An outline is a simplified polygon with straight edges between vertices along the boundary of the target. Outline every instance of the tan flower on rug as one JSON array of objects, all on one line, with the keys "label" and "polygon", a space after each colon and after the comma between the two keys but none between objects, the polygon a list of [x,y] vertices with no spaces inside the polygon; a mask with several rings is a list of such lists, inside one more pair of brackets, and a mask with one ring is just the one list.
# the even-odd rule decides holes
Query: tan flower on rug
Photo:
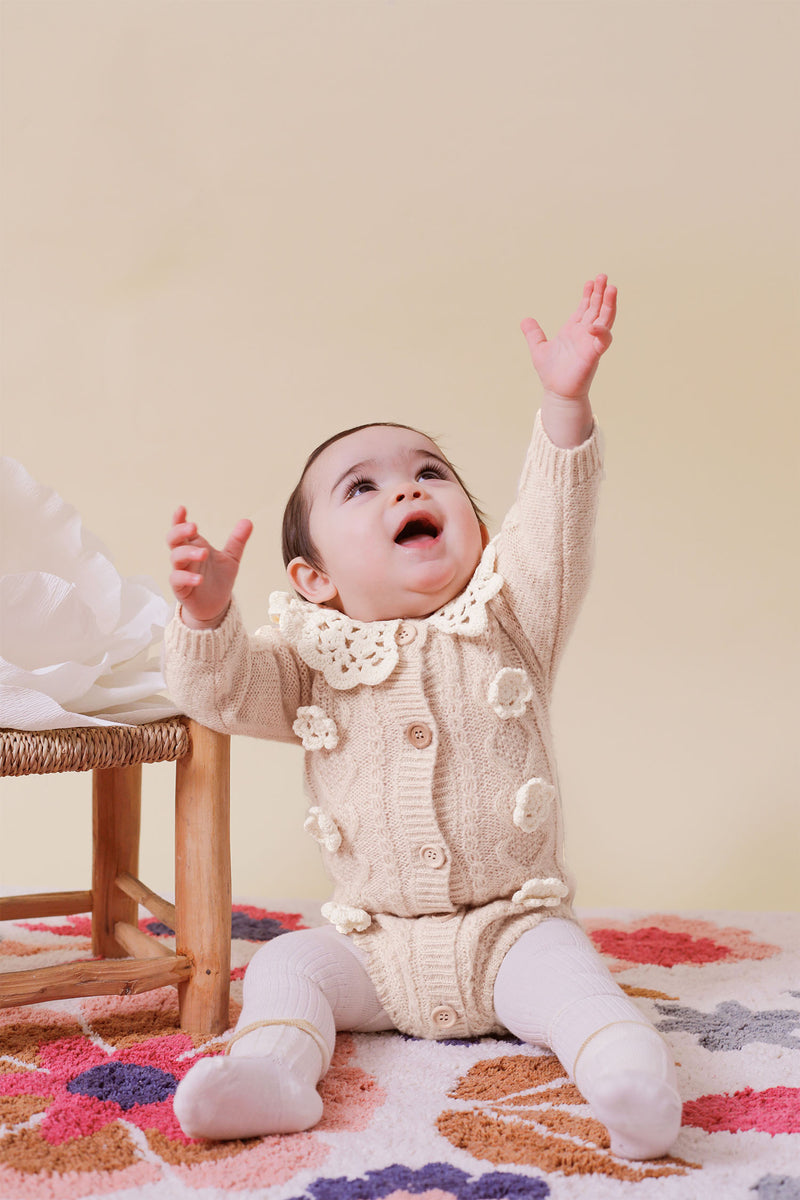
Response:
[{"label": "tan flower on rug", "polygon": [[627,1182],[638,1182],[650,1178],[685,1174],[699,1167],[670,1156],[648,1163],[635,1163],[612,1156],[607,1131],[591,1114],[580,1092],[569,1080],[560,1062],[554,1056],[521,1054],[479,1061],[462,1078],[448,1097],[461,1103],[459,1108],[442,1112],[436,1121],[440,1133],[456,1147],[495,1164],[517,1163],[567,1175],[599,1174]]}]

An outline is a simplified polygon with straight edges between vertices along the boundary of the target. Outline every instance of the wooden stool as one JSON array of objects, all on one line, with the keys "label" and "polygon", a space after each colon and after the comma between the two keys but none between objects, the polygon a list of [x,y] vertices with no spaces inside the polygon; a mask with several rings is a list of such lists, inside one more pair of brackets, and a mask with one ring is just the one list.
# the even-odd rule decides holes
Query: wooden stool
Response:
[{"label": "wooden stool", "polygon": [[[0,729],[0,776],[93,770],[93,866],[91,891],[0,897],[0,920],[92,912],[92,951],[104,961],[84,961],[0,975],[0,1007],[72,997],[138,993],[170,984],[178,987],[181,1027],[189,1033],[217,1034],[227,1029],[230,981],[231,903],[229,816],[229,738],[181,717],[137,726],[92,727],[31,732]],[[176,761],[175,905],[166,902],[138,879],[142,763]],[[176,951],[137,928],[139,903],[176,932]]]}]

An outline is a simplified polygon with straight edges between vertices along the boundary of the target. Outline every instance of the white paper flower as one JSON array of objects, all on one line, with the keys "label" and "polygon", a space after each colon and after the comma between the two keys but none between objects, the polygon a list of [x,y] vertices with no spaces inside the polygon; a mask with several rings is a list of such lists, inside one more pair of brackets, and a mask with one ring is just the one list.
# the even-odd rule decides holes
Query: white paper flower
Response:
[{"label": "white paper flower", "polygon": [[333,902],[327,902],[321,906],[321,913],[324,918],[336,926],[337,931],[343,934],[349,934],[353,932],[363,932],[372,924],[372,918],[365,910]]},{"label": "white paper flower", "polygon": [[569,888],[564,882],[556,878],[537,878],[526,881],[518,891],[512,896],[512,902],[530,909],[555,907],[569,894]]},{"label": "white paper flower", "polygon": [[323,710],[316,706],[303,706],[297,709],[297,717],[292,727],[294,733],[301,739],[303,747],[307,750],[312,751],[320,749],[334,749],[338,743],[338,733],[336,725],[332,719],[327,717]]},{"label": "white paper flower", "polygon": [[304,830],[329,852],[334,853],[339,849],[342,843],[342,834],[335,821],[323,812],[321,808],[315,806],[310,809],[304,824]]},{"label": "white paper flower", "polygon": [[37,483],[17,461],[6,457],[0,460],[0,509],[4,518],[0,554],[0,725],[27,730],[146,722],[177,714],[178,708],[159,693],[165,685],[157,658],[150,660],[150,653],[161,639],[172,609],[151,579],[121,577],[103,544],[82,526],[80,515],[51,489]]},{"label": "white paper flower", "polygon": [[519,668],[502,668],[491,683],[488,694],[488,702],[498,716],[504,719],[519,717],[523,715],[533,695],[533,690],[529,679],[525,671]]},{"label": "white paper flower", "polygon": [[544,779],[536,777],[528,781],[520,787],[516,794],[513,815],[513,823],[525,832],[533,832],[548,815],[555,795],[555,787]]}]

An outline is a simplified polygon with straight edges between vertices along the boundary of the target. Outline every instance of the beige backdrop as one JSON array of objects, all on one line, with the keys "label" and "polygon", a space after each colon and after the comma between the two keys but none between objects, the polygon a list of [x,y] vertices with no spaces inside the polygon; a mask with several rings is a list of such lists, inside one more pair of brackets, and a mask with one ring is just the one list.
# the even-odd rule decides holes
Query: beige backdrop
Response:
[{"label": "beige backdrop", "polygon": [[[555,714],[570,851],[582,905],[794,909],[798,900],[796,535],[798,256],[798,3],[620,0],[2,0],[4,234],[2,382],[4,450],[75,505],[126,574],[150,573],[167,592],[165,528],[181,501],[215,540],[242,514],[256,523],[238,591],[249,627],[264,623],[268,592],[284,584],[278,546],[281,508],[309,449],[338,427],[392,417],[437,433],[496,524],[511,500],[538,398],[518,320],[530,312],[552,331],[573,307],[585,277],[605,269],[621,288],[617,335],[593,393],[608,447],[595,583],[559,681]],[[302,834],[301,755],[295,749],[239,739],[234,745],[233,888],[242,898],[326,894],[315,845]],[[89,869],[88,780],[76,776],[5,783],[0,864],[5,890],[85,886]],[[142,875],[170,889],[171,768],[147,768]]]}]

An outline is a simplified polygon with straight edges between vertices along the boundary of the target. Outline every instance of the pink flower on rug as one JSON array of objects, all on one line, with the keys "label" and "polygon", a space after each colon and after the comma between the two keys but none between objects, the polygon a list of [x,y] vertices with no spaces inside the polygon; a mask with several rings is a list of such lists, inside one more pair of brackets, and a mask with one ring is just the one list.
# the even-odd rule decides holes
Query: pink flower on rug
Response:
[{"label": "pink flower on rug", "polygon": [[782,952],[780,947],[755,941],[749,930],[732,927],[722,927],[710,922],[666,914],[657,914],[633,921],[587,920],[583,925],[602,954],[620,961],[610,966],[612,971],[626,970],[631,963],[672,967],[678,965],[704,966],[711,963],[756,960],[764,960]]},{"label": "pink flower on rug", "polygon": [[147,1040],[110,1053],[83,1035],[47,1042],[39,1047],[37,1071],[0,1073],[0,1096],[51,1096],[52,1100],[38,1129],[42,1138],[54,1146],[98,1132],[121,1119],[144,1130],[156,1128],[169,1137],[185,1139],[172,1112],[172,1094],[192,1063],[180,1057],[195,1048],[189,1035],[178,1033]]},{"label": "pink flower on rug", "polygon": [[91,915],[77,915],[65,918],[62,924],[53,923],[52,920],[36,922],[30,921],[21,921],[16,923],[22,927],[33,932],[41,932],[59,936],[78,937],[85,939],[91,944]]},{"label": "pink flower on rug", "polygon": [[701,1128],[710,1133],[724,1131],[734,1133],[746,1130],[751,1130],[768,1133],[773,1136],[780,1133],[795,1134],[800,1133],[800,1089],[780,1086],[757,1092],[748,1087],[733,1094],[721,1094],[707,1095],[686,1103],[683,1110],[683,1124]]},{"label": "pink flower on rug", "polygon": [[[316,1170],[330,1154],[330,1145],[314,1131],[290,1136],[222,1142],[190,1139],[181,1131],[171,1107],[176,1085],[201,1054],[221,1050],[207,1039],[194,1039],[179,1031],[175,989],[165,988],[133,997],[95,997],[81,1002],[82,1022],[68,1012],[32,1008],[3,1023],[6,1069],[0,1073],[0,1120],[9,1131],[0,1137],[0,1194],[30,1199],[46,1196],[65,1200],[143,1185],[170,1176],[191,1187],[237,1190],[287,1182],[302,1170]],[[355,1046],[351,1036],[340,1035],[330,1070],[322,1086],[327,1111],[320,1130],[364,1130],[386,1098],[382,1088],[354,1062]],[[150,1149],[147,1161],[140,1150],[142,1135]]]}]

